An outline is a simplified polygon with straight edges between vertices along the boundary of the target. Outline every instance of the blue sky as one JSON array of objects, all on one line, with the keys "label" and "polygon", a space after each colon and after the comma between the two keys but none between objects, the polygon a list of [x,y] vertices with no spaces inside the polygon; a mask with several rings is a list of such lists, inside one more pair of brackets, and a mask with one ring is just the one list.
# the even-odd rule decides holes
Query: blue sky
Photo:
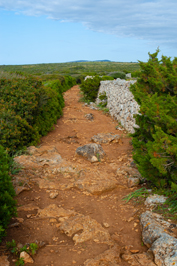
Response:
[{"label": "blue sky", "polygon": [[173,57],[177,56],[177,0],[171,0],[114,0],[49,0],[0,0],[0,65],[28,64],[45,63],[56,63],[73,61],[78,60],[102,60],[107,59],[113,61],[127,62],[146,61],[148,58],[148,52],[154,53],[158,46],[163,55]]}]

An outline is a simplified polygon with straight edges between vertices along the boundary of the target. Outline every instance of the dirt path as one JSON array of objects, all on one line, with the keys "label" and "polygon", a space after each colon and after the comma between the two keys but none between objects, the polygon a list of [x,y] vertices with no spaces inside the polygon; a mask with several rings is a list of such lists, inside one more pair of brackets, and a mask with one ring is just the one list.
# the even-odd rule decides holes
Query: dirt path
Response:
[{"label": "dirt path", "polygon": [[[115,128],[117,124],[111,117],[104,115],[102,111],[92,110],[79,101],[79,91],[78,86],[74,86],[73,88],[65,93],[65,103],[64,114],[62,118],[58,120],[54,130],[41,140],[41,147],[39,151],[35,150],[27,161],[23,169],[15,178],[17,190],[20,190],[20,185],[26,189],[17,196],[18,204],[18,218],[19,226],[8,229],[8,234],[5,241],[11,241],[13,238],[18,243],[24,244],[38,242],[42,246],[34,257],[34,266],[38,266],[105,265],[118,265],[125,266],[129,264],[122,259],[122,254],[127,253],[130,249],[132,253],[138,251],[141,253],[146,250],[141,241],[141,232],[139,224],[139,212],[141,211],[130,203],[126,204],[122,201],[123,197],[133,190],[127,187],[127,175],[116,175],[117,169],[129,165],[132,160],[131,155],[131,147],[129,143],[130,139],[123,133]],[[109,133],[122,135],[118,143],[103,144],[101,145],[107,155],[100,161],[93,163],[82,157],[75,154],[76,149],[80,146],[91,143],[90,138],[99,133]],[[58,161],[63,160],[58,169],[56,165],[51,168],[50,164],[46,162],[42,164],[38,158],[47,152],[52,156],[54,154]],[[109,182],[111,180],[114,184],[113,188],[109,183],[106,187],[94,191],[97,181],[104,180],[105,176]],[[90,113],[94,114],[92,121],[84,116]],[[16,265],[11,256],[10,261],[11,266]],[[19,159],[23,162],[24,158],[23,156]],[[38,161],[34,161],[35,157]],[[111,257],[106,259],[106,256]]]}]

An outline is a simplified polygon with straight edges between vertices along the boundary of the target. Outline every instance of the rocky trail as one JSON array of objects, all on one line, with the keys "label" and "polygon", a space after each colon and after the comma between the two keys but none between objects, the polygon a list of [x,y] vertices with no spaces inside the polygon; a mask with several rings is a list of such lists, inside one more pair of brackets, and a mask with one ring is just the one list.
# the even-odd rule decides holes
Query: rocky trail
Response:
[{"label": "rocky trail", "polygon": [[[28,147],[28,154],[19,156],[14,159],[24,167],[14,178],[14,185],[17,193],[18,209],[18,217],[13,219],[9,228],[7,236],[1,246],[7,241],[14,239],[20,248],[28,243],[37,243],[39,247],[37,253],[24,265],[45,266],[69,266],[73,265],[82,266],[125,266],[132,265],[136,266],[145,265],[151,266],[156,265],[146,253],[147,247],[142,244],[142,235],[139,218],[144,209],[144,205],[134,205],[130,202],[126,203],[121,199],[134,190],[130,176],[138,174],[132,163],[132,148],[126,132],[122,130],[116,130],[117,122],[110,117],[97,110],[91,109],[79,101],[80,96],[78,86],[75,86],[65,93],[65,105],[63,117],[59,119],[54,130],[41,139],[39,147]],[[8,259],[6,265],[15,266],[15,256],[7,254]]]}]

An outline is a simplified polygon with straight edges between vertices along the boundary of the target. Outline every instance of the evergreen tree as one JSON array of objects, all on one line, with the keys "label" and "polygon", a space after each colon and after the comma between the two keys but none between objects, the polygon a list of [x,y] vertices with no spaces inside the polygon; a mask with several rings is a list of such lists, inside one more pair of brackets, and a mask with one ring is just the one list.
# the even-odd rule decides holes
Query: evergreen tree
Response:
[{"label": "evergreen tree", "polygon": [[147,63],[140,62],[141,71],[140,76],[135,84],[132,85],[130,89],[139,105],[140,105],[140,110],[138,115],[136,115],[136,123],[139,127],[135,129],[135,133],[132,134],[134,151],[133,157],[142,176],[151,181],[157,186],[168,186],[177,187],[177,58],[172,59],[163,55],[160,61],[158,58],[159,48],[157,51],[153,54],[149,54],[149,59]]}]

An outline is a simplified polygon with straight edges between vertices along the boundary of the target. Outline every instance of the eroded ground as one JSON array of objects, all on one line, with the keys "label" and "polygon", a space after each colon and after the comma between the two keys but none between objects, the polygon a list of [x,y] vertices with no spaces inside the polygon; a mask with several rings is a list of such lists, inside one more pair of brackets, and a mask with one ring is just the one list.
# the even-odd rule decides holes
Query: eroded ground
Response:
[{"label": "eroded ground", "polygon": [[[117,121],[97,110],[93,110],[78,101],[80,97],[78,85],[65,93],[65,105],[63,118],[59,119],[53,131],[41,139],[40,147],[31,150],[31,155],[20,157],[19,162],[24,164],[24,168],[13,180],[19,195],[16,197],[18,201],[18,219],[13,219],[12,224],[18,222],[18,226],[9,228],[7,236],[2,244],[13,239],[23,245],[37,241],[41,247],[33,257],[35,266],[63,266],[80,265],[93,266],[102,265],[113,266],[117,265],[124,266],[130,265],[124,258],[126,254],[143,253],[147,248],[142,245],[139,221],[140,207],[122,201],[123,197],[133,190],[127,186],[127,175],[120,170],[129,166],[132,161],[130,140],[124,131],[116,130]],[[76,155],[75,151],[78,147],[92,142],[91,138],[99,133],[119,134],[120,139],[107,144],[103,143],[101,145],[106,154],[101,160],[97,155],[98,162],[92,162],[81,156]],[[14,257],[9,257],[11,266],[15,265]],[[25,186],[25,190],[19,193]],[[91,113],[92,116],[86,115]]]}]

